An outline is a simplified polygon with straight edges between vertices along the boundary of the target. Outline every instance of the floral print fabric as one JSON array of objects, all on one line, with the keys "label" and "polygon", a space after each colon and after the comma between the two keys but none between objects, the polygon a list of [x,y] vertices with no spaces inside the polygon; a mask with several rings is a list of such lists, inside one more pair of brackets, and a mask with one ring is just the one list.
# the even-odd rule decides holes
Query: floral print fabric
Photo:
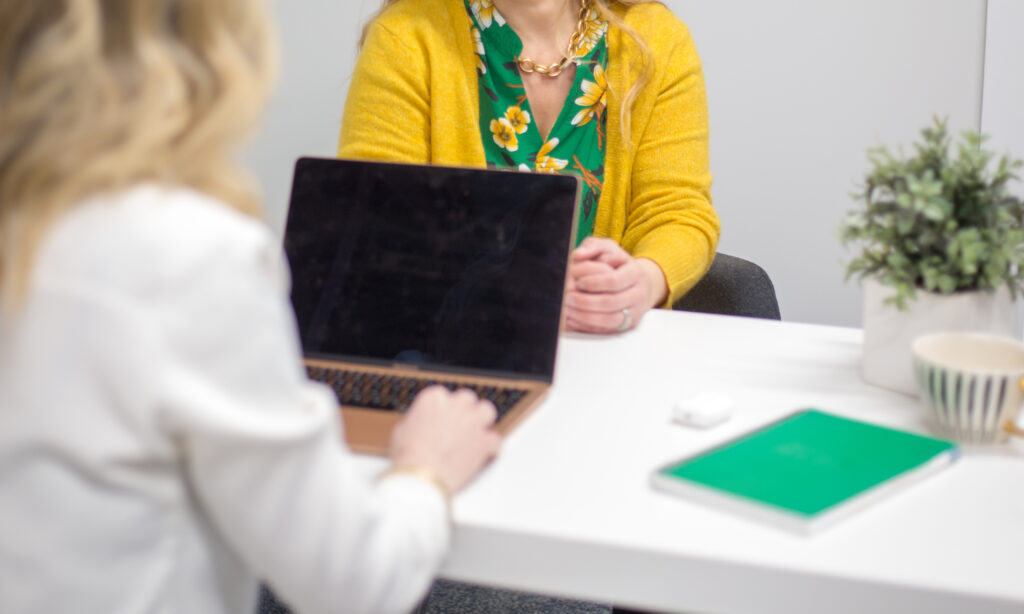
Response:
[{"label": "floral print fabric", "polygon": [[522,42],[506,23],[491,0],[466,0],[466,7],[472,19],[471,34],[476,52],[480,107],[480,126],[486,159],[489,166],[550,173],[574,173],[584,179],[576,243],[592,234],[604,173],[607,84],[605,73],[608,55],[606,39],[607,23],[592,12],[575,62],[576,68],[574,82],[562,110],[545,140],[534,123],[522,79],[515,60],[522,50]]}]

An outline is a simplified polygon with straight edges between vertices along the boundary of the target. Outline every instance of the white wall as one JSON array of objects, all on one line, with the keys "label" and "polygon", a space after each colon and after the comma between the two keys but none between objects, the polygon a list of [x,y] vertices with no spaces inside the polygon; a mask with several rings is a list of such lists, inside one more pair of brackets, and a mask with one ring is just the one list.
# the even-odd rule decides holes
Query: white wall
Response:
[{"label": "white wall", "polygon": [[[988,24],[986,42],[984,94],[983,98],[982,131],[990,136],[989,146],[1000,154],[1006,152],[1017,158],[1024,158],[1024,65],[1024,37],[1020,36],[1024,28],[1024,3],[1020,0],[988,0]],[[1015,192],[1024,198],[1024,182],[1017,182]]]},{"label": "white wall", "polygon": [[268,222],[280,233],[285,220],[292,168],[296,158],[302,155],[332,156],[336,154],[339,128],[345,97],[355,58],[358,35],[364,21],[380,5],[379,0],[278,0],[272,3],[280,45],[280,71],[277,88],[258,131],[243,152],[243,159],[260,179],[266,201]]},{"label": "white wall", "polygon": [[873,145],[910,143],[933,115],[948,116],[954,127],[979,126],[985,4],[983,0],[865,0],[836,2],[815,0],[725,1],[676,0],[669,3],[688,22],[703,59],[709,98],[715,205],[724,225],[720,250],[759,262],[775,281],[784,319],[818,323],[860,325],[861,293],[855,282],[845,283],[843,263],[849,258],[838,244],[838,226],[846,211],[856,206],[850,197],[867,168],[865,150]]},{"label": "white wall", "polygon": [[[908,144],[934,114],[949,117],[953,128],[980,126],[986,0],[773,0],[665,0],[690,26],[704,62],[709,95],[714,203],[724,223],[721,250],[759,262],[773,276],[785,320],[858,326],[860,319],[860,288],[843,282],[845,255],[837,243],[837,227],[845,212],[855,205],[849,197],[866,168],[865,149],[881,143]],[[299,154],[332,155],[355,51],[355,40],[362,21],[378,4],[376,0],[294,0],[275,4],[282,45],[282,79],[262,127],[244,156],[264,182],[270,223],[279,230],[283,224],[292,163]],[[1003,0],[1020,8],[1021,0]]]}]

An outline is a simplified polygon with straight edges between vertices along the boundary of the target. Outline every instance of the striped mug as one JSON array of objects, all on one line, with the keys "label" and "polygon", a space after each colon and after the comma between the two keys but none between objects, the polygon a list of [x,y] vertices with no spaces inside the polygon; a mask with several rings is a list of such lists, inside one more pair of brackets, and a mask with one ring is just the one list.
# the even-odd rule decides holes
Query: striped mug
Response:
[{"label": "striped mug", "polygon": [[978,333],[948,332],[924,335],[915,339],[912,346],[915,373],[921,400],[942,433],[963,443],[982,444],[1004,442],[1010,434],[1024,437],[1024,432],[1016,423],[1024,398],[1024,344],[1014,339]]}]

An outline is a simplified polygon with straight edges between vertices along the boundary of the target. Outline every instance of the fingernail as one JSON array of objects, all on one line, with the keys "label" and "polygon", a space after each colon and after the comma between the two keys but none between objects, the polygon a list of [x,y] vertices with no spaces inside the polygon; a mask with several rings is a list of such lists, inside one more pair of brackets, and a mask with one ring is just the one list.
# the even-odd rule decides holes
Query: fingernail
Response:
[{"label": "fingernail", "polygon": [[586,283],[581,280],[577,280],[576,284],[578,289],[583,290],[587,289],[586,288]]}]

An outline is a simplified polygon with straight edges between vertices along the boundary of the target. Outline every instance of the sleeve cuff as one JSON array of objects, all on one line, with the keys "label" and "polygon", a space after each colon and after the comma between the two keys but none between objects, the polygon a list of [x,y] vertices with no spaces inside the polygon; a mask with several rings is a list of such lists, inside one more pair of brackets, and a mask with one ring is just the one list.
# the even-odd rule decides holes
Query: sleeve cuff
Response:
[{"label": "sleeve cuff", "polygon": [[409,510],[409,514],[415,517],[415,522],[419,524],[420,533],[427,542],[423,545],[442,556],[447,552],[451,537],[451,519],[449,505],[444,493],[432,483],[415,474],[395,473],[389,475],[377,484],[378,495],[396,509]]}]

